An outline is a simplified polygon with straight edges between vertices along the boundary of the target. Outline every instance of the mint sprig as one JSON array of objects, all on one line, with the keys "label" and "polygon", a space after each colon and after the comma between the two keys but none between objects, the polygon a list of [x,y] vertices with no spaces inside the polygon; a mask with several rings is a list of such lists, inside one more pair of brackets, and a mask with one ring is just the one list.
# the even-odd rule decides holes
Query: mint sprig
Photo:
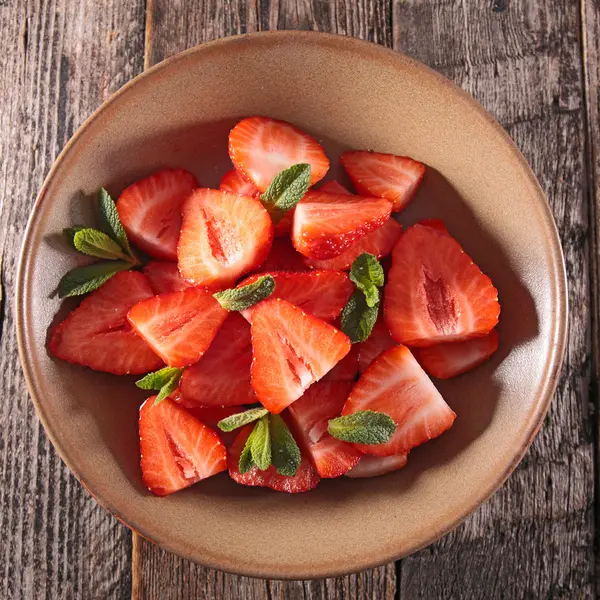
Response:
[{"label": "mint sprig", "polygon": [[275,281],[272,275],[266,275],[259,277],[256,281],[240,287],[227,289],[213,294],[223,308],[229,311],[241,311],[247,309],[270,296],[275,288]]},{"label": "mint sprig", "polygon": [[135,256],[132,251],[125,231],[122,224],[114,201],[105,188],[101,188],[98,194],[98,203],[100,226],[101,230],[105,233],[122,248],[122,249],[130,258],[135,259]]},{"label": "mint sprig", "polygon": [[390,439],[396,429],[396,424],[387,414],[375,411],[367,410],[357,412],[352,414],[335,418],[330,420],[328,426],[328,430],[329,434],[336,438],[346,442],[357,443],[372,445],[385,443]]},{"label": "mint sprig", "polygon": [[154,405],[156,405],[173,393],[177,388],[184,370],[183,368],[165,367],[157,371],[148,374],[136,382],[136,386],[145,390],[153,390],[159,392],[155,400]]},{"label": "mint sprig", "polygon": [[382,266],[374,255],[365,252],[358,256],[352,264],[349,276],[351,280],[359,290],[361,290],[364,294],[367,305],[372,308],[380,301],[379,288],[384,285],[384,272]]},{"label": "mint sprig", "polygon": [[236,429],[258,420],[259,419],[268,414],[267,409],[261,408],[253,408],[243,412],[234,414],[219,421],[217,425],[223,432],[230,432]]},{"label": "mint sprig", "polygon": [[265,415],[261,419],[257,421],[252,433],[252,442],[250,447],[253,463],[261,470],[266,470],[270,467],[272,458],[271,447],[271,441],[269,423],[269,417]]},{"label": "mint sprig", "polygon": [[128,270],[132,268],[133,264],[127,261],[107,261],[93,264],[88,266],[78,267],[70,271],[60,279],[58,290],[60,298],[83,295],[86,294],[98,288],[118,272]]},{"label": "mint sprig", "polygon": [[92,228],[84,228],[75,232],[73,236],[73,246],[80,252],[90,256],[112,260],[123,260],[127,261],[131,258],[124,254],[120,246],[111,238],[103,232]]},{"label": "mint sprig", "polygon": [[286,476],[295,476],[301,460],[301,455],[300,450],[292,434],[281,416],[273,414],[270,418],[271,449],[272,459],[272,463],[279,474]]},{"label": "mint sprig", "polygon": [[302,198],[307,192],[310,182],[310,177],[311,169],[310,164],[300,163],[292,166],[280,172],[272,181],[268,188],[260,197],[261,202],[269,213],[274,223],[277,224],[289,210],[291,210]]}]

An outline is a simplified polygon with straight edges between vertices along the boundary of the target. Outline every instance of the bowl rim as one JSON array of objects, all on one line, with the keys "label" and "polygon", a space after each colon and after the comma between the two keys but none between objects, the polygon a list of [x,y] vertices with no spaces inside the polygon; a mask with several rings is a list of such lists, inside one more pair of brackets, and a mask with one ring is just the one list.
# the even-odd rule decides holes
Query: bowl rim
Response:
[{"label": "bowl rim", "polygon": [[[285,579],[315,579],[340,576],[380,566],[403,558],[433,543],[457,527],[495,492],[507,479],[522,459],[542,425],[557,386],[566,347],[568,314],[567,280],[564,259],[558,231],[546,197],[530,166],[512,139],[500,124],[469,94],[453,82],[424,64],[400,52],[365,40],[328,33],[311,31],[267,31],[230,36],[200,44],[168,58],[137,75],[106,99],[79,127],[57,157],[46,177],[31,211],[25,231],[19,257],[16,286],[16,330],[19,355],[29,393],[46,434],[59,455],[70,471],[100,505],[133,531],[168,551],[207,567],[243,576]],[[150,78],[191,56],[236,44],[270,44],[283,42],[327,45],[337,50],[355,52],[374,62],[384,61],[396,63],[421,73],[436,83],[449,88],[453,94],[491,127],[500,140],[509,149],[536,191],[541,217],[548,232],[548,254],[554,266],[553,282],[555,310],[549,343],[550,348],[537,402],[523,427],[522,441],[506,469],[488,482],[474,498],[457,512],[457,516],[440,530],[432,531],[427,537],[396,552],[382,552],[374,558],[368,557],[352,565],[333,570],[324,570],[317,565],[290,574],[285,571],[264,571],[243,564],[240,568],[220,565],[217,561],[196,557],[170,541],[154,539],[151,534],[132,520],[128,520],[100,494],[97,494],[86,485],[83,473],[78,472],[67,455],[59,437],[50,427],[32,364],[29,359],[28,348],[30,344],[26,303],[30,266],[28,260],[33,245],[33,233],[49,186],[66,158],[89,127],[114,103],[122,96],[127,94],[142,81]]]}]

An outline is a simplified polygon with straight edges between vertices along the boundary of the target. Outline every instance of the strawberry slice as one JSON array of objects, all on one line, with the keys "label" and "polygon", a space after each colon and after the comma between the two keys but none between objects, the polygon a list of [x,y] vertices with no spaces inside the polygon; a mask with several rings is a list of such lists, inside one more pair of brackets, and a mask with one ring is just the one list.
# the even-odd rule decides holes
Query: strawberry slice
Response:
[{"label": "strawberry slice", "polygon": [[350,351],[341,361],[336,364],[334,368],[326,374],[322,381],[354,381],[359,372],[358,368],[359,352],[359,345],[353,345]]},{"label": "strawberry slice", "polygon": [[181,378],[180,385],[184,405],[188,407],[197,406],[235,406],[258,402],[250,383],[250,367],[252,360],[252,343],[249,323],[238,313],[230,313],[206,353],[197,363],[186,370]]},{"label": "strawberry slice", "polygon": [[243,474],[239,472],[239,459],[248,437],[252,431],[253,424],[246,426],[240,430],[234,442],[230,447],[227,454],[227,461],[230,477],[239,484],[250,486],[267,487],[279,492],[296,493],[307,492],[316,487],[320,479],[316,470],[304,452],[295,477],[280,475],[272,465],[264,472],[255,467]]},{"label": "strawberry slice", "polygon": [[364,151],[347,151],[341,155],[341,161],[345,169],[359,194],[385,198],[393,202],[393,211],[398,212],[413,198],[423,178],[425,171],[425,165],[408,157]]},{"label": "strawberry slice", "polygon": [[366,370],[354,387],[341,413],[346,415],[366,410],[370,410],[384,413],[391,417],[397,425],[396,430],[388,442],[375,445],[355,444],[363,453],[385,456],[396,454],[407,454],[410,449],[440,435],[452,426],[456,415],[448,406],[436,388],[406,346],[397,346],[382,353]]},{"label": "strawberry slice", "polygon": [[322,148],[315,139],[289,123],[259,116],[242,119],[229,133],[229,155],[235,167],[247,180],[252,182],[261,192],[265,191],[279,172],[299,163],[308,163],[311,167],[310,185],[313,185],[323,178],[329,169],[329,161]]},{"label": "strawberry slice", "polygon": [[321,478],[334,478],[343,475],[358,463],[362,454],[354,445],[337,439],[331,436],[327,430],[329,420],[339,416],[352,387],[352,382],[334,381],[320,381],[311,386],[304,395],[290,406],[289,411],[296,425],[295,430],[301,437]]},{"label": "strawberry slice", "polygon": [[250,182],[245,180],[239,172],[235,169],[232,169],[226,173],[221,180],[219,185],[219,189],[232,193],[257,198],[260,196],[260,190]]},{"label": "strawberry slice", "polygon": [[380,316],[372,330],[370,336],[363,342],[358,345],[358,368],[360,373],[363,373],[367,368],[382,352],[391,348],[396,345],[384,321]]},{"label": "strawberry slice", "polygon": [[238,431],[225,432],[219,429],[218,424],[221,420],[232,415],[243,411],[245,408],[233,406],[195,406],[187,409],[192,415],[216,432],[227,449],[234,441]]},{"label": "strawberry slice", "polygon": [[199,184],[191,173],[182,169],[164,169],[132,184],[123,191],[116,202],[117,211],[124,228],[131,242],[152,257],[160,259],[173,261],[177,260],[177,245],[181,224],[181,207],[183,202]]},{"label": "strawberry slice", "polygon": [[379,259],[383,258],[390,254],[401,233],[402,229],[400,223],[393,218],[389,218],[381,227],[363,236],[355,243],[339,255],[333,258],[325,260],[320,260],[305,258],[305,264],[314,269],[327,270],[349,270],[357,257],[361,254],[365,252],[375,255]]},{"label": "strawberry slice", "polygon": [[415,356],[423,368],[431,375],[439,379],[448,379],[464,373],[475,368],[488,360],[498,349],[499,339],[495,328],[485,336],[460,342],[442,344],[420,349],[415,351]]},{"label": "strawberry slice", "polygon": [[177,263],[173,262],[159,261],[150,261],[144,266],[143,271],[147,278],[155,295],[170,292],[180,291],[191,286],[180,275]]},{"label": "strawberry slice", "polygon": [[426,225],[416,224],[401,235],[392,253],[392,266],[385,289],[384,306],[384,317],[392,336],[397,342],[412,346],[429,346],[444,342],[463,341],[470,338],[483,336],[496,326],[500,311],[497,290],[456,241],[445,231]]},{"label": "strawberry slice", "polygon": [[258,200],[217,190],[199,189],[190,196],[183,205],[183,221],[178,247],[179,267],[182,277],[191,284],[211,288],[224,288],[230,286],[241,276],[247,273],[265,261],[271,247],[273,236],[273,226],[270,216]]},{"label": "strawberry slice", "polygon": [[339,194],[352,195],[350,191],[337,181],[334,180],[326,182],[320,186],[319,191],[328,193]]},{"label": "strawberry slice", "polygon": [[276,237],[288,237],[292,227],[293,222],[293,218],[295,210],[295,206],[294,208],[288,211],[283,217],[275,226],[274,233]]},{"label": "strawberry slice", "polygon": [[339,255],[358,241],[361,237],[382,226],[389,218],[391,211],[391,204],[388,200],[340,194],[318,192],[308,192],[295,208],[291,237],[294,247],[306,257],[320,259],[329,259]]},{"label": "strawberry slice", "polygon": [[197,288],[188,288],[178,292],[162,294],[135,304],[129,311],[127,318],[137,332],[155,352],[171,367],[184,367],[197,362],[208,348],[229,313],[225,310],[211,294]]},{"label": "strawberry slice", "polygon": [[146,399],[140,408],[139,425],[142,479],[151,492],[160,496],[168,495],[225,470],[227,466],[226,450],[218,435],[186,410],[168,398],[154,406],[156,396]]},{"label": "strawberry slice", "polygon": [[152,297],[153,293],[145,276],[138,272],[127,271],[118,273],[111,278],[98,289],[86,296],[78,307],[69,314],[52,332],[49,343],[49,350],[55,356],[70,363],[86,366],[96,370],[122,375],[127,374],[140,374],[156,370],[162,366],[162,361],[135,332],[127,322],[127,313],[134,304]]},{"label": "strawberry slice", "polygon": [[309,386],[320,379],[338,363],[351,349],[350,339],[335,327],[303,311],[285,300],[268,298],[253,309],[251,326],[253,353],[251,372],[252,386],[261,403],[272,413],[279,413],[287,406],[299,398]]},{"label": "strawberry slice", "polygon": [[357,465],[347,472],[346,476],[352,478],[370,478],[386,474],[403,468],[407,462],[407,454],[397,454],[399,455],[382,456],[363,455]]},{"label": "strawberry slice", "polygon": [[260,273],[281,271],[294,272],[299,272],[306,271],[307,268],[304,262],[305,258],[299,253],[295,249],[288,238],[274,238],[271,250],[265,262],[254,271]]},{"label": "strawberry slice", "polygon": [[[283,299],[300,308],[305,312],[325,321],[333,321],[341,312],[354,290],[354,286],[346,273],[330,271],[296,272],[269,272],[275,281],[275,289],[270,297]],[[265,273],[250,276],[239,284],[240,286],[252,283]],[[241,313],[250,321],[254,306]]]}]

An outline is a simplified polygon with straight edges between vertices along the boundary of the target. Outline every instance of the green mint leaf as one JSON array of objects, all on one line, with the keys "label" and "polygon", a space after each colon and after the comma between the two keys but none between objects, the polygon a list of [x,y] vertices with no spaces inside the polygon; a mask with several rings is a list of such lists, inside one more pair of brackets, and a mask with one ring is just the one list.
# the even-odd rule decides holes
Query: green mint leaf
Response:
[{"label": "green mint leaf", "polygon": [[148,374],[136,382],[136,386],[145,390],[154,390],[159,391],[154,403],[156,405],[173,393],[177,388],[184,370],[183,368],[165,367],[157,371]]},{"label": "green mint leaf", "polygon": [[330,420],[328,426],[328,431],[333,437],[347,442],[373,445],[387,442],[391,437],[396,429],[396,424],[389,416],[383,413],[374,411],[367,410],[344,416],[338,417]]},{"label": "green mint leaf", "polygon": [[271,445],[269,425],[269,417],[265,415],[257,422],[252,433],[251,453],[253,461],[260,470],[267,470],[271,464]]},{"label": "green mint leaf", "polygon": [[122,225],[115,203],[107,191],[102,187],[98,194],[98,201],[100,225],[101,230],[108,235],[111,239],[117,243],[128,256],[134,258],[126,233]]},{"label": "green mint leaf", "polygon": [[365,341],[370,335],[378,316],[379,307],[378,303],[372,307],[368,305],[364,294],[356,289],[350,298],[342,311],[340,319],[341,323],[341,330],[350,338],[353,343],[357,343]]},{"label": "green mint leaf", "polygon": [[76,232],[73,237],[73,244],[78,251],[91,256],[107,259],[116,260],[118,259],[129,260],[128,256],[124,254],[120,246],[106,234],[98,230],[90,228],[85,228]]},{"label": "green mint leaf", "polygon": [[251,470],[255,466],[252,456],[251,448],[254,429],[253,430],[247,439],[244,447],[240,455],[238,465],[240,473],[243,474]]},{"label": "green mint leaf", "polygon": [[374,255],[365,252],[356,258],[352,264],[349,276],[351,280],[355,283],[356,287],[364,293],[367,305],[372,308],[380,301],[379,287],[384,286],[384,272],[382,266]]},{"label": "green mint leaf", "polygon": [[64,275],[59,284],[58,289],[60,298],[86,294],[98,288],[118,272],[131,269],[133,263],[126,261],[108,261],[96,263],[88,266],[75,268]]},{"label": "green mint leaf", "polygon": [[222,307],[229,311],[242,311],[269,297],[275,289],[275,279],[270,275],[266,275],[260,277],[252,283],[235,288],[233,288],[218,292],[213,295],[218,301]]},{"label": "green mint leaf", "polygon": [[280,172],[272,181],[268,188],[260,197],[262,203],[271,216],[274,223],[277,224],[289,210],[293,208],[302,198],[308,190],[310,179],[311,168],[309,164],[300,163],[292,166]]},{"label": "green mint leaf", "polygon": [[301,460],[301,454],[298,446],[292,434],[281,416],[273,414],[270,418],[270,426],[272,463],[275,467],[278,473],[285,476],[295,476]]},{"label": "green mint leaf", "polygon": [[74,242],[74,238],[76,233],[84,229],[86,229],[86,227],[82,226],[74,226],[69,228],[65,228],[63,231],[72,247],[75,247]]},{"label": "green mint leaf", "polygon": [[267,410],[263,408],[252,408],[244,412],[235,414],[225,418],[218,422],[218,426],[222,431],[229,432],[255,421],[268,414]]}]

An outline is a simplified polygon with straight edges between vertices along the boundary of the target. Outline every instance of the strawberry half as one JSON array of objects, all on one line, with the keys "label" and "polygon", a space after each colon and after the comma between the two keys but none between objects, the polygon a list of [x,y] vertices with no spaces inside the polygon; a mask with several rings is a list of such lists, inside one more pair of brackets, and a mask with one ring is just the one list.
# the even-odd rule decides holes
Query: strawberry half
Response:
[{"label": "strawberry half", "polygon": [[226,173],[221,180],[219,185],[219,189],[232,193],[257,198],[260,196],[260,190],[250,182],[245,180],[239,172],[235,169],[232,169]]},{"label": "strawberry half", "polygon": [[291,237],[294,247],[305,256],[321,260],[335,257],[348,249],[363,236],[380,227],[388,220],[391,212],[391,202],[381,199],[309,191],[295,208]]},{"label": "strawberry half", "polygon": [[320,477],[325,478],[334,478],[343,475],[358,463],[362,454],[354,445],[334,438],[327,431],[329,420],[339,416],[352,387],[352,382],[320,381],[311,386],[302,397],[292,404],[289,409],[290,414],[296,425],[295,430],[302,438]]},{"label": "strawberry half", "polygon": [[[307,313],[325,321],[333,321],[341,312],[354,290],[354,286],[346,273],[330,271],[296,272],[269,272],[275,281],[275,288],[270,298],[280,298],[293,304]],[[250,276],[239,284],[240,286],[249,284],[255,281],[265,273]],[[250,321],[254,307],[250,307],[241,313]]]},{"label": "strawberry half", "polygon": [[351,349],[350,339],[343,333],[331,325],[305,312],[284,300],[270,298],[254,306],[251,325],[253,356],[251,375],[252,386],[261,403],[272,413],[278,413],[301,396],[309,386],[320,379],[338,363]]},{"label": "strawberry half", "polygon": [[167,398],[155,406],[155,396],[146,400],[140,408],[139,425],[142,476],[145,484],[151,492],[162,497],[190,486],[199,481],[223,471],[227,469],[226,449],[216,433],[176,403]]},{"label": "strawberry half", "polygon": [[461,341],[486,334],[498,324],[500,309],[497,291],[490,280],[474,263],[457,242],[446,232],[428,225],[415,224],[401,235],[392,253],[392,264],[384,294],[384,317],[392,336],[397,342],[412,346],[429,346],[445,342]]},{"label": "strawberry half", "polygon": [[228,447],[233,443],[238,431],[224,432],[218,428],[218,423],[225,418],[243,411],[243,407],[229,406],[195,406],[187,409],[192,415],[216,432],[225,446]]},{"label": "strawberry half", "polygon": [[304,262],[305,258],[299,253],[295,249],[288,238],[274,238],[270,252],[265,262],[254,271],[258,273],[282,271],[293,272],[302,272],[308,270]]},{"label": "strawberry half", "polygon": [[385,198],[393,202],[393,211],[398,212],[413,198],[423,178],[425,171],[425,165],[408,157],[364,151],[347,151],[341,155],[341,161],[345,169],[359,194]]},{"label": "strawberry half", "polygon": [[143,271],[147,278],[155,295],[171,292],[180,291],[191,286],[180,275],[177,263],[173,262],[159,261],[150,261],[144,266]]},{"label": "strawberry half", "polygon": [[391,348],[396,345],[384,321],[380,316],[376,322],[369,337],[363,342],[358,345],[358,368],[360,373],[364,372],[367,368],[382,352]]},{"label": "strawberry half", "polygon": [[452,426],[456,416],[446,403],[436,388],[406,346],[397,346],[384,352],[369,366],[354,387],[342,411],[343,415],[369,410],[385,413],[392,418],[397,425],[396,430],[388,442],[375,445],[355,444],[364,453],[382,456],[388,456],[394,454],[407,454],[410,449],[440,435]]},{"label": "strawberry half", "polygon": [[241,276],[249,272],[266,260],[273,240],[273,226],[270,216],[258,200],[218,190],[198,189],[183,204],[183,217],[181,233],[178,246],[178,264],[182,277],[191,284],[208,288],[224,288],[230,286]]},{"label": "strawberry half", "polygon": [[351,478],[370,478],[386,474],[403,468],[406,464],[408,458],[406,454],[397,454],[399,455],[383,456],[362,455],[358,464],[345,474]]},{"label": "strawberry half", "polygon": [[319,191],[329,193],[337,194],[352,195],[350,191],[337,181],[334,180],[326,182],[320,186]]},{"label": "strawberry half", "polygon": [[255,467],[243,474],[239,472],[239,459],[247,439],[253,428],[252,424],[246,426],[240,430],[234,442],[230,447],[227,454],[227,461],[230,477],[239,484],[250,486],[267,487],[279,492],[296,493],[307,492],[316,487],[320,479],[316,470],[304,452],[296,473],[294,477],[280,475],[272,465],[264,472]]},{"label": "strawberry half", "polygon": [[315,139],[289,123],[265,117],[257,116],[241,120],[229,133],[229,155],[235,167],[247,180],[252,182],[261,192],[265,191],[279,172],[299,163],[308,163],[311,167],[310,185],[313,185],[324,177],[329,168],[329,162],[322,148]]},{"label": "strawberry half", "polygon": [[295,210],[295,206],[285,214],[282,218],[275,226],[274,233],[276,237],[288,237],[292,227],[293,222],[293,218]]},{"label": "strawberry half", "polygon": [[197,406],[216,406],[231,405],[236,406],[258,402],[250,383],[250,368],[252,360],[252,343],[249,323],[238,313],[232,312],[227,318],[203,357],[194,365],[184,371],[180,384],[180,389],[183,396],[183,404],[188,407]]},{"label": "strawberry half", "polygon": [[336,364],[334,368],[326,374],[322,381],[354,381],[359,372],[358,368],[359,352],[359,345],[355,344],[354,343],[350,351],[341,361]]},{"label": "strawberry half", "polygon": [[485,336],[460,342],[442,344],[420,349],[415,351],[415,356],[423,368],[431,375],[439,379],[449,379],[473,369],[485,362],[498,350],[499,338],[495,328],[490,333]]},{"label": "strawberry half", "polygon": [[189,288],[184,290],[152,297],[136,304],[129,311],[127,317],[132,326],[153,350],[171,367],[184,367],[197,362],[208,348],[229,313],[225,310],[211,294],[197,288]]},{"label": "strawberry half", "polygon": [[117,211],[124,228],[131,242],[152,257],[160,259],[173,261],[177,260],[177,245],[181,224],[181,207],[183,202],[199,184],[191,173],[182,169],[164,169],[132,184],[123,191],[116,202]]},{"label": "strawberry half", "polygon": [[140,374],[155,370],[162,366],[162,361],[135,332],[127,321],[127,313],[134,304],[154,296],[145,276],[138,272],[127,271],[118,273],[97,289],[84,298],[80,305],[67,316],[52,332],[49,343],[49,350],[55,356],[70,363],[86,366],[96,370],[122,375],[127,374]]}]

